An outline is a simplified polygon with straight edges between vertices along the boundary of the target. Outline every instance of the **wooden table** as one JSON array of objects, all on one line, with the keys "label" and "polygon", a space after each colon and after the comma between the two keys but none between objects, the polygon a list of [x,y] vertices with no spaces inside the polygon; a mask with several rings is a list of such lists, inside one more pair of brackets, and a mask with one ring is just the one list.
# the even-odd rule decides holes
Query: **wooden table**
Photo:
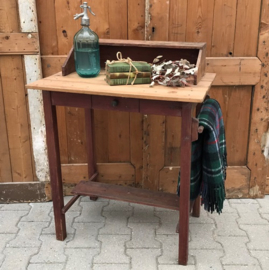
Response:
[{"label": "wooden table", "polygon": [[[48,152],[51,182],[53,205],[55,218],[56,238],[63,241],[66,237],[65,213],[81,194],[93,197],[101,197],[179,210],[180,227],[179,240],[179,255],[178,260],[179,264],[186,265],[188,260],[189,211],[190,191],[191,142],[197,138],[197,131],[198,123],[192,117],[192,112],[197,103],[202,103],[214,79],[215,74],[205,74],[197,85],[192,87],[178,88],[165,87],[157,85],[151,88],[147,85],[121,86],[110,86],[105,83],[103,73],[95,78],[88,79],[80,78],[75,72],[63,77],[60,72],[54,75],[29,84],[25,87],[32,89],[38,89],[43,90],[43,98],[45,114],[46,130]],[[93,109],[116,110],[146,114],[168,115],[182,117],[181,154],[185,158],[181,158],[181,194],[180,198],[175,194],[164,193],[129,187],[125,187],[108,184],[100,183],[94,181],[98,174],[95,161],[93,135]],[[85,108],[89,181],[83,181],[78,184],[73,191],[75,195],[68,204],[64,205],[59,147],[56,112],[56,106],[64,106]]]}]

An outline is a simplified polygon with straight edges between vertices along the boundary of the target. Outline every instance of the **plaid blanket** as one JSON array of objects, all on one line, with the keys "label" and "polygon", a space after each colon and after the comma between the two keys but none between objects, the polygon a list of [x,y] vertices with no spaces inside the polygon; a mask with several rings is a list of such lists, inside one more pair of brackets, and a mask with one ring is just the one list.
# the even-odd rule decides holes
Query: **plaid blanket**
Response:
[{"label": "plaid blanket", "polygon": [[[227,157],[225,136],[224,124],[221,109],[219,103],[213,99],[209,99],[204,102],[199,115],[198,114],[199,125],[204,127],[203,133],[199,134],[198,140],[192,143],[191,175],[190,199],[195,200],[200,193],[202,197],[202,205],[204,205],[204,209],[212,213],[215,209],[218,213],[222,213],[223,204],[225,197],[225,190],[224,181],[226,178]],[[178,181],[178,196],[180,192],[180,174],[179,172]]]}]

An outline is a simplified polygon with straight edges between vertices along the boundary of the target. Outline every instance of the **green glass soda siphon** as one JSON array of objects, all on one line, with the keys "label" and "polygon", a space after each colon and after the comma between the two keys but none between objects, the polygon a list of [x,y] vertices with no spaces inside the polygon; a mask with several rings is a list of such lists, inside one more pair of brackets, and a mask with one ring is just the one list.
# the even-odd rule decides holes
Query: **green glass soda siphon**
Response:
[{"label": "green glass soda siphon", "polygon": [[73,40],[74,46],[75,67],[77,72],[79,76],[88,78],[91,77],[95,77],[99,74],[100,70],[100,61],[99,42],[99,38],[97,34],[89,28],[90,22],[87,12],[89,10],[90,13],[95,16],[91,9],[85,1],[80,7],[85,11],[79,14],[74,15],[74,19],[78,19],[78,18],[82,17],[81,22],[81,26],[82,26],[81,30],[76,33]]}]

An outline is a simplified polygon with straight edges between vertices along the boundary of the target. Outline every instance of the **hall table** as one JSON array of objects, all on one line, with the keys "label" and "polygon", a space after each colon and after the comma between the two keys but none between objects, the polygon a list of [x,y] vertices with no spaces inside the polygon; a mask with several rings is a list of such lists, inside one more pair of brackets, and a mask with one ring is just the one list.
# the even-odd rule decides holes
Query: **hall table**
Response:
[{"label": "hall table", "polygon": [[[147,85],[133,85],[109,86],[104,80],[105,76],[103,71],[95,78],[81,78],[74,72],[62,77],[62,71],[49,77],[25,85],[29,89],[43,90],[43,96],[49,164],[53,204],[55,220],[56,238],[63,241],[66,237],[65,213],[77,199],[80,195],[89,196],[93,199],[99,197],[172,209],[179,210],[179,247],[178,260],[179,264],[186,265],[188,260],[188,244],[189,226],[191,147],[191,142],[198,138],[198,120],[192,117],[194,109],[198,103],[202,103],[215,77],[215,74],[205,73],[197,84],[190,87],[180,88],[156,85],[152,88]],[[96,182],[97,171],[94,152],[93,129],[93,113],[94,109],[111,110],[116,110],[128,112],[137,112],[143,114],[149,114],[177,116],[182,118],[181,127],[181,175],[181,185],[180,198],[175,194],[160,192],[125,186],[121,186]],[[73,191],[74,196],[65,206],[64,203],[57,124],[56,111],[56,106],[64,106],[85,108],[88,166],[89,180],[79,182]]]}]

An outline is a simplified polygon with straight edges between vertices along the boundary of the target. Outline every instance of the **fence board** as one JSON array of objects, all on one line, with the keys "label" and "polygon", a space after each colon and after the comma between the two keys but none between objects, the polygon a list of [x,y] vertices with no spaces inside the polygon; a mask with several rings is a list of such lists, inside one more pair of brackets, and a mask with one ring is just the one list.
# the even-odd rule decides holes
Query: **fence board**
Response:
[{"label": "fence board", "polygon": [[11,0],[7,1],[0,1],[0,32],[9,33],[13,32],[17,32],[20,30],[19,27],[19,22],[17,6],[17,1],[15,0]]},{"label": "fence board", "polygon": [[256,56],[259,30],[261,0],[238,0],[237,11],[236,24],[236,28],[234,42],[234,56]]},{"label": "fence board", "polygon": [[45,0],[47,1],[40,0],[36,0],[36,5],[38,21],[39,36],[39,40],[41,45],[40,51],[42,55],[57,55],[58,53],[58,44],[56,24],[55,8],[54,4],[55,0]]},{"label": "fence board", "polygon": [[226,56],[233,55],[234,38],[235,28],[236,13],[237,1],[231,0],[219,0],[215,2],[214,12],[214,16],[212,34],[212,46],[210,56]]},{"label": "fence board", "polygon": [[3,97],[3,92],[1,80],[1,73],[0,76],[0,132],[0,146],[1,144],[0,151],[0,182],[12,182],[12,177],[10,159],[9,147],[7,129],[5,115],[5,111]]},{"label": "fence board", "polygon": [[242,166],[246,164],[247,155],[248,135],[249,122],[251,101],[252,87],[240,87],[238,86],[233,88],[229,87],[213,87],[210,91],[210,97],[218,100],[222,109],[225,127],[227,147],[228,157],[228,166]]},{"label": "fence board", "polygon": [[29,181],[33,181],[34,177],[32,165],[32,157],[30,137],[29,123],[27,105],[27,99],[24,84],[25,84],[23,71],[22,60],[21,56],[2,56],[0,63],[0,70],[1,74],[5,109],[9,145],[13,180],[18,182]]},{"label": "fence board", "polygon": [[187,22],[186,41],[195,42],[207,42],[207,56],[210,56],[212,40],[213,14],[215,0],[194,0],[192,1],[188,1]]},{"label": "fence board", "polygon": [[128,39],[135,40],[144,40],[145,36],[145,1],[143,0],[128,0]]},{"label": "fence board", "polygon": [[184,42],[186,39],[186,33],[187,13],[187,9],[188,1],[186,0],[170,0],[169,9],[169,21],[168,36],[168,40],[171,41],[180,41]]}]

